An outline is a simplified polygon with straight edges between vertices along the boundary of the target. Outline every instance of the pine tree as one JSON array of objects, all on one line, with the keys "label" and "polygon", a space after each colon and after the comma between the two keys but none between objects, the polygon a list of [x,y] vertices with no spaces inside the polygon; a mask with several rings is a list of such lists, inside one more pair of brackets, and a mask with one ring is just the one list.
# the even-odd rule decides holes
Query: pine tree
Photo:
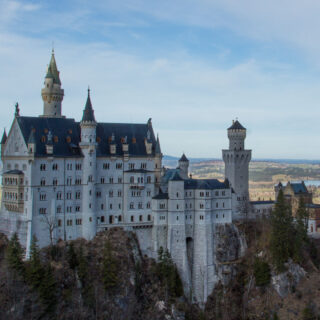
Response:
[{"label": "pine tree", "polygon": [[23,261],[23,250],[19,242],[19,240],[17,234],[18,233],[14,233],[10,240],[8,244],[6,255],[6,257],[8,264],[9,268],[24,276],[25,270],[24,264]]},{"label": "pine tree", "polygon": [[67,258],[70,268],[74,270],[78,265],[79,264],[78,259],[76,253],[74,249],[74,246],[72,242],[71,242],[68,247],[67,256]]},{"label": "pine tree", "polygon": [[40,256],[40,252],[37,243],[37,237],[33,236],[30,248],[30,259],[27,271],[27,279],[31,286],[35,289],[39,288],[41,284],[43,278],[44,272],[44,270],[41,264]]},{"label": "pine tree", "polygon": [[107,291],[114,289],[117,286],[118,282],[117,271],[118,269],[117,262],[113,255],[111,243],[107,240],[105,244],[103,255],[103,267],[102,271],[103,275],[103,280],[104,286]]},{"label": "pine tree", "polygon": [[47,312],[53,312],[56,305],[57,300],[56,295],[56,284],[51,266],[49,265],[48,265],[44,267],[43,278],[40,284],[39,289],[39,296],[42,303],[44,305]]},{"label": "pine tree", "polygon": [[296,218],[294,226],[295,227],[294,238],[294,246],[293,259],[297,262],[301,262],[302,258],[302,248],[304,244],[308,242],[307,230],[308,226],[308,212],[305,206],[305,205],[304,201],[302,197],[300,197],[299,202],[299,206],[296,214]]},{"label": "pine tree", "polygon": [[285,270],[284,264],[292,255],[292,243],[293,223],[292,214],[290,206],[286,202],[282,190],[280,190],[278,196],[276,204],[274,209],[271,214],[271,231],[270,248],[272,259],[277,271],[281,272]]}]

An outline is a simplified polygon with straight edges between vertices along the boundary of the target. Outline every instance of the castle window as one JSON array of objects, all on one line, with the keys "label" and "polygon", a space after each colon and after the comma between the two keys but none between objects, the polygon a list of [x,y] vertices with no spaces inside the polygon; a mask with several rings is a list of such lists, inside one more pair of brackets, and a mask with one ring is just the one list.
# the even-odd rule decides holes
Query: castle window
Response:
[{"label": "castle window", "polygon": [[41,142],[44,143],[46,142],[46,137],[44,136],[41,137]]},{"label": "castle window", "polygon": [[62,198],[62,193],[61,192],[57,192],[56,198],[57,200],[61,200]]},{"label": "castle window", "polygon": [[150,210],[151,205],[149,201],[146,206],[148,210],[149,208]]},{"label": "castle window", "polygon": [[119,209],[121,209],[121,203],[119,203],[118,206]]},{"label": "castle window", "polygon": [[113,206],[112,205],[111,203],[109,206],[109,207],[111,210]]},{"label": "castle window", "polygon": [[89,217],[89,222],[92,222],[92,217]]},{"label": "castle window", "polygon": [[134,183],[134,177],[132,175],[130,178],[130,183]]},{"label": "castle window", "polygon": [[108,163],[103,163],[103,169],[105,170],[110,168],[110,164]]},{"label": "castle window", "polygon": [[160,209],[165,209],[165,204],[164,203],[160,203]]},{"label": "castle window", "polygon": [[179,209],[179,205],[177,203],[176,208]]},{"label": "castle window", "polygon": [[141,163],[141,169],[146,169],[147,165],[146,163]]},{"label": "castle window", "polygon": [[103,216],[102,215],[100,219],[101,223],[104,223],[105,221],[105,217]]},{"label": "castle window", "polygon": [[81,185],[82,180],[80,179],[82,178],[77,177],[75,180],[75,184],[77,185]]},{"label": "castle window", "polygon": [[118,183],[122,183],[122,178],[120,177],[118,177]]},{"label": "castle window", "polygon": [[53,180],[53,186],[57,186],[58,182],[58,181],[55,177]]},{"label": "castle window", "polygon": [[72,170],[72,163],[68,163],[67,166],[67,170]]},{"label": "castle window", "polygon": [[60,218],[58,221],[58,227],[61,227],[62,225],[62,220]]},{"label": "castle window", "polygon": [[147,190],[147,195],[148,197],[151,196],[151,191],[149,190]]},{"label": "castle window", "polygon": [[42,186],[45,186],[46,184],[45,178],[42,178],[40,182],[41,187]]},{"label": "castle window", "polygon": [[122,222],[122,215],[119,215],[118,218],[118,222]]},{"label": "castle window", "polygon": [[143,216],[141,215],[139,215],[139,221],[142,222],[143,220]]},{"label": "castle window", "polygon": [[206,192],[206,197],[210,196],[209,192]]},{"label": "castle window", "polygon": [[101,197],[101,191],[97,191],[96,193],[96,197],[99,198]]},{"label": "castle window", "polygon": [[134,216],[131,216],[131,222],[134,222]]},{"label": "castle window", "polygon": [[222,196],[225,196],[225,191],[222,191]]},{"label": "castle window", "polygon": [[200,192],[200,197],[203,197],[204,196],[204,192]]},{"label": "castle window", "polygon": [[122,163],[117,163],[116,165],[116,169],[122,169]]},{"label": "castle window", "polygon": [[82,219],[76,219],[76,225],[82,225]]},{"label": "castle window", "polygon": [[80,206],[76,206],[75,209],[76,212],[80,212]]},{"label": "castle window", "polygon": [[46,194],[45,193],[41,193],[40,196],[40,201],[45,201],[46,199]]},{"label": "castle window", "polygon": [[223,215],[223,219],[225,217],[224,213]]},{"label": "castle window", "polygon": [[104,208],[104,204],[101,204],[101,210],[105,209]]},{"label": "castle window", "polygon": [[218,214],[216,214],[216,218],[218,219]]},{"label": "castle window", "polygon": [[113,178],[111,176],[109,179],[109,183],[113,184],[111,183],[113,183]]},{"label": "castle window", "polygon": [[118,197],[121,197],[122,193],[122,191],[120,190],[118,190]]},{"label": "castle window", "polygon": [[218,201],[216,204],[216,208],[218,208]]},{"label": "castle window", "polygon": [[176,220],[179,220],[179,216],[178,217],[177,215]]},{"label": "castle window", "polygon": [[204,208],[204,204],[201,203],[200,205],[200,209],[203,209]]},{"label": "castle window", "polygon": [[81,194],[80,191],[77,191],[75,194],[75,199],[80,199],[81,198]]},{"label": "castle window", "polygon": [[52,165],[52,170],[55,171],[58,169],[58,163],[57,165],[56,163]]},{"label": "castle window", "polygon": [[82,165],[80,163],[76,163],[75,168],[77,170],[81,170],[82,169]]},{"label": "castle window", "polygon": [[179,193],[177,191],[176,195],[177,199],[179,197]]},{"label": "castle window", "polygon": [[24,171],[27,169],[27,165],[26,164],[22,164],[24,165],[22,166]]},{"label": "castle window", "polygon": [[151,217],[150,213],[147,217],[147,220],[150,221],[151,221]]},{"label": "castle window", "polygon": [[134,169],[135,165],[134,163],[129,163],[129,169],[132,170]]},{"label": "castle window", "polygon": [[142,209],[143,207],[142,203],[140,201],[138,204],[138,209]]},{"label": "castle window", "polygon": [[69,177],[67,179],[67,185],[71,185],[72,183],[72,179],[73,178]]},{"label": "castle window", "polygon": [[192,208],[192,203],[190,203],[189,207]]},{"label": "castle window", "polygon": [[132,201],[130,204],[130,209],[134,209],[134,203]]},{"label": "castle window", "polygon": [[72,193],[71,192],[67,192],[67,199],[70,199],[68,200],[72,199]]},{"label": "castle window", "polygon": [[46,169],[46,164],[40,164],[40,171],[45,171]]},{"label": "castle window", "polygon": [[46,214],[47,212],[46,213],[46,208],[40,208],[39,211],[40,214]]},{"label": "castle window", "polygon": [[93,177],[94,176],[90,175],[88,177],[88,182],[93,182]]},{"label": "castle window", "polygon": [[103,177],[102,176],[100,180],[102,185],[103,184],[105,183],[105,178]]},{"label": "castle window", "polygon": [[113,190],[110,190],[109,193],[109,197],[113,197]]},{"label": "castle window", "polygon": [[90,210],[92,206],[90,202],[89,205]]},{"label": "castle window", "polygon": [[223,205],[222,203],[223,209],[225,207],[225,203],[223,201]]}]

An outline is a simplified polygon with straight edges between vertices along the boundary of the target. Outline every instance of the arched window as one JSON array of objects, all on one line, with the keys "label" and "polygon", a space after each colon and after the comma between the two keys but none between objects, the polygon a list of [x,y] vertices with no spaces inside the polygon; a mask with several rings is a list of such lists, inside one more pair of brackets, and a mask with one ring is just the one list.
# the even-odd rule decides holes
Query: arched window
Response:
[{"label": "arched window", "polygon": [[109,223],[112,224],[113,224],[114,221],[113,216],[114,215],[110,215],[109,218]]}]

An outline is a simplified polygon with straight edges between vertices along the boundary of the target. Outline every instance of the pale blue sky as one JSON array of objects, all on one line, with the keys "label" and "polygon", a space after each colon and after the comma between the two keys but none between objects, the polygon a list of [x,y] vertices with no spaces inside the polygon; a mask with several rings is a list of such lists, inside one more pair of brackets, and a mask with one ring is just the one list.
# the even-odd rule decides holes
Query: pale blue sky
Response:
[{"label": "pale blue sky", "polygon": [[236,117],[248,128],[247,147],[253,149],[253,158],[293,158],[320,159],[319,123],[320,115],[320,42],[318,32],[320,28],[320,2],[293,0],[276,1],[242,0],[172,0],[34,1],[22,0],[18,1],[0,0],[0,126],[9,129],[13,118],[15,101],[19,101],[22,115],[39,115],[42,111],[41,89],[53,42],[65,97],[63,103],[63,113],[68,117],[80,119],[85,102],[88,84],[92,90],[92,100],[97,120],[104,122],[145,122],[152,116],[155,131],[159,133],[164,154],[178,156],[184,151],[189,157],[221,157],[221,149],[227,147],[226,129]]}]

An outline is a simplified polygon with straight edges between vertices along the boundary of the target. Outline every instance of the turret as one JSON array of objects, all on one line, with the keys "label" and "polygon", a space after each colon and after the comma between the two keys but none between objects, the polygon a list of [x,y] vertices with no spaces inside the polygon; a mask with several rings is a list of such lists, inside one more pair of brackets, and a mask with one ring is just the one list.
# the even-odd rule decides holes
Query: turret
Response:
[{"label": "turret", "polygon": [[83,113],[82,119],[80,123],[81,131],[81,139],[80,146],[83,156],[83,178],[82,180],[84,184],[83,189],[82,207],[83,237],[87,239],[91,239],[95,236],[97,228],[96,213],[95,189],[96,173],[96,149],[97,145],[96,140],[96,130],[97,124],[95,119],[90,96],[90,91],[88,88],[88,94],[86,104]]},{"label": "turret", "polygon": [[184,152],[183,154],[179,160],[179,162],[180,176],[184,179],[188,179],[189,162],[189,161],[185,155]]},{"label": "turret", "polygon": [[244,143],[246,136],[246,128],[243,127],[238,120],[234,121],[233,119],[232,125],[228,129],[229,146],[229,150],[244,150]]},{"label": "turret", "polygon": [[61,83],[59,75],[59,70],[58,72],[53,49],[52,54],[50,62],[48,66],[47,72],[44,83],[44,87],[41,91],[42,98],[44,103],[43,112],[43,117],[62,117],[62,110],[61,106],[64,94],[64,90],[61,87]]}]

